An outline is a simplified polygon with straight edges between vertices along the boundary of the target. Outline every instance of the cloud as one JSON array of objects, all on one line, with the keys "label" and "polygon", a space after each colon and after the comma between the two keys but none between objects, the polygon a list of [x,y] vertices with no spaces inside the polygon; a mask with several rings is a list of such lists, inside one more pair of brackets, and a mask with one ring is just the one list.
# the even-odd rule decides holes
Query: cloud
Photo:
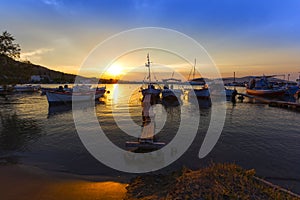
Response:
[{"label": "cloud", "polygon": [[54,6],[59,6],[60,5],[60,1],[56,0],[43,0],[44,4]]},{"label": "cloud", "polygon": [[54,9],[61,9],[63,4],[62,5],[62,1],[58,0],[43,0],[43,2],[45,5],[54,7]]},{"label": "cloud", "polygon": [[27,60],[31,61],[36,62],[40,61],[42,59],[42,55],[43,55],[51,51],[53,51],[53,49],[47,48],[39,48],[41,49],[36,49],[36,50],[23,53],[22,52],[20,56],[21,60]]}]

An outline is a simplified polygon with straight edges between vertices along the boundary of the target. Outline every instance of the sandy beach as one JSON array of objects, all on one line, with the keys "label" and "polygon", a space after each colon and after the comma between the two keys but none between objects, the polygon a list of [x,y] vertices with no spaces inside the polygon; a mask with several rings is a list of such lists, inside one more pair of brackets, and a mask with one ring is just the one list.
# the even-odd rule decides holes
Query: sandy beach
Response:
[{"label": "sandy beach", "polygon": [[114,199],[124,199],[127,184],[120,183],[112,181],[89,181],[79,177],[61,173],[54,173],[35,168],[22,165],[2,165],[0,168],[0,189],[1,199],[10,200],[41,200],[39,199],[48,200],[57,200],[62,199],[66,200],[69,199],[76,200],[83,199],[87,200]]}]

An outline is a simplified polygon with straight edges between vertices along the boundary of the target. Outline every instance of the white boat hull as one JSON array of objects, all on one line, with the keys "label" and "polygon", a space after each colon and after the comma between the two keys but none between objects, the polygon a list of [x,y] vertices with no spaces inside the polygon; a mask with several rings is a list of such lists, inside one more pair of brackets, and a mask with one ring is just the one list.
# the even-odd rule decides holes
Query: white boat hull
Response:
[{"label": "white boat hull", "polygon": [[46,93],[47,99],[49,104],[64,103],[68,103],[73,101],[78,102],[90,101],[98,99],[104,95],[105,91],[104,89],[103,91],[89,92],[82,93],[78,93],[72,92],[74,93],[68,92],[64,92],[50,91],[46,91]]}]

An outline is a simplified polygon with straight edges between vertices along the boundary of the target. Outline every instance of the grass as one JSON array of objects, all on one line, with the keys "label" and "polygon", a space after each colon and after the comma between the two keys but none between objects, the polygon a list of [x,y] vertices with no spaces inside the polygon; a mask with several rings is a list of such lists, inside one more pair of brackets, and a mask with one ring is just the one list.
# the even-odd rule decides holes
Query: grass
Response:
[{"label": "grass", "polygon": [[297,197],[280,190],[280,189],[266,184],[260,181],[255,178],[255,170],[246,170],[234,164],[212,164],[209,167],[194,171],[188,169],[184,169],[179,172],[167,175],[149,175],[137,177],[133,179],[127,188],[126,200],[132,200],[141,199],[145,200],[152,199],[164,199],[168,200],[179,199],[251,199],[281,199],[300,199]]}]

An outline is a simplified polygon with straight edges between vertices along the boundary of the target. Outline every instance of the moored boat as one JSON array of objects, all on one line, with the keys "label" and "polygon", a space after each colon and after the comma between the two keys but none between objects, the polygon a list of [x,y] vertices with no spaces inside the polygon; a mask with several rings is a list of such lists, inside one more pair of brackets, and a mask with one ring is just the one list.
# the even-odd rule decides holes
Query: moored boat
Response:
[{"label": "moored boat", "polygon": [[13,89],[14,91],[15,92],[35,92],[39,91],[41,87],[39,86],[41,85],[16,85],[16,87],[15,85]]},{"label": "moored boat", "polygon": [[46,93],[47,99],[49,104],[54,104],[69,103],[73,101],[80,102],[95,100],[99,99],[101,97],[105,94],[106,90],[105,86],[94,90],[91,89],[83,91],[75,91],[74,89],[71,91],[66,91],[62,89],[58,90],[50,90],[46,91]]},{"label": "moored boat", "polygon": [[285,90],[283,89],[275,89],[277,90],[269,89],[246,89],[247,94],[256,96],[269,97],[279,97],[284,95],[285,94]]},{"label": "moored boat", "polygon": [[269,83],[266,76],[262,76],[259,81],[255,81],[257,80],[254,78],[250,81],[246,88],[246,93],[250,95],[265,97],[272,98],[280,97],[284,95],[286,91],[286,89],[278,87],[273,87],[273,85]]},{"label": "moored boat", "polygon": [[196,60],[195,58],[195,63],[190,74],[191,76],[191,73],[193,78],[191,80],[189,76],[189,82],[188,82],[192,87],[192,88],[189,92],[189,97],[196,96],[197,98],[204,99],[210,99],[210,92],[208,88],[208,86],[205,81],[204,78],[195,78],[196,69],[195,68],[196,64]]},{"label": "moored boat", "polygon": [[162,100],[168,102],[180,102],[181,100],[181,96],[183,93],[182,89],[176,88],[174,88],[174,84],[168,81],[174,81],[174,83],[182,82],[180,81],[182,80],[176,79],[172,77],[173,78],[168,79],[164,79],[163,81],[165,84],[162,91]]},{"label": "moored boat", "polygon": [[150,94],[152,98],[159,99],[160,97],[161,89],[155,88],[155,84],[151,81],[151,68],[150,64],[151,64],[149,56],[149,54],[147,54],[147,63],[145,63],[145,67],[149,68],[148,69],[148,78],[147,76],[148,82],[147,87],[143,88],[145,87],[140,88],[143,90],[141,90],[143,97],[143,99],[146,95]]},{"label": "moored boat", "polygon": [[[204,78],[195,78],[195,74],[196,70],[195,68],[196,64],[196,58],[195,61],[194,67],[193,67],[189,76],[189,79],[188,84],[192,87],[187,90],[188,98],[191,102],[194,102],[196,99],[200,107],[211,107],[212,103],[211,104],[210,92],[208,86],[205,81]],[[191,73],[193,78],[191,80],[190,77]]]},{"label": "moored boat", "polygon": [[168,86],[164,86],[164,89],[162,91],[162,98],[166,100],[180,100],[181,98],[181,96],[183,93],[181,89],[174,89],[171,87],[170,89]]}]

